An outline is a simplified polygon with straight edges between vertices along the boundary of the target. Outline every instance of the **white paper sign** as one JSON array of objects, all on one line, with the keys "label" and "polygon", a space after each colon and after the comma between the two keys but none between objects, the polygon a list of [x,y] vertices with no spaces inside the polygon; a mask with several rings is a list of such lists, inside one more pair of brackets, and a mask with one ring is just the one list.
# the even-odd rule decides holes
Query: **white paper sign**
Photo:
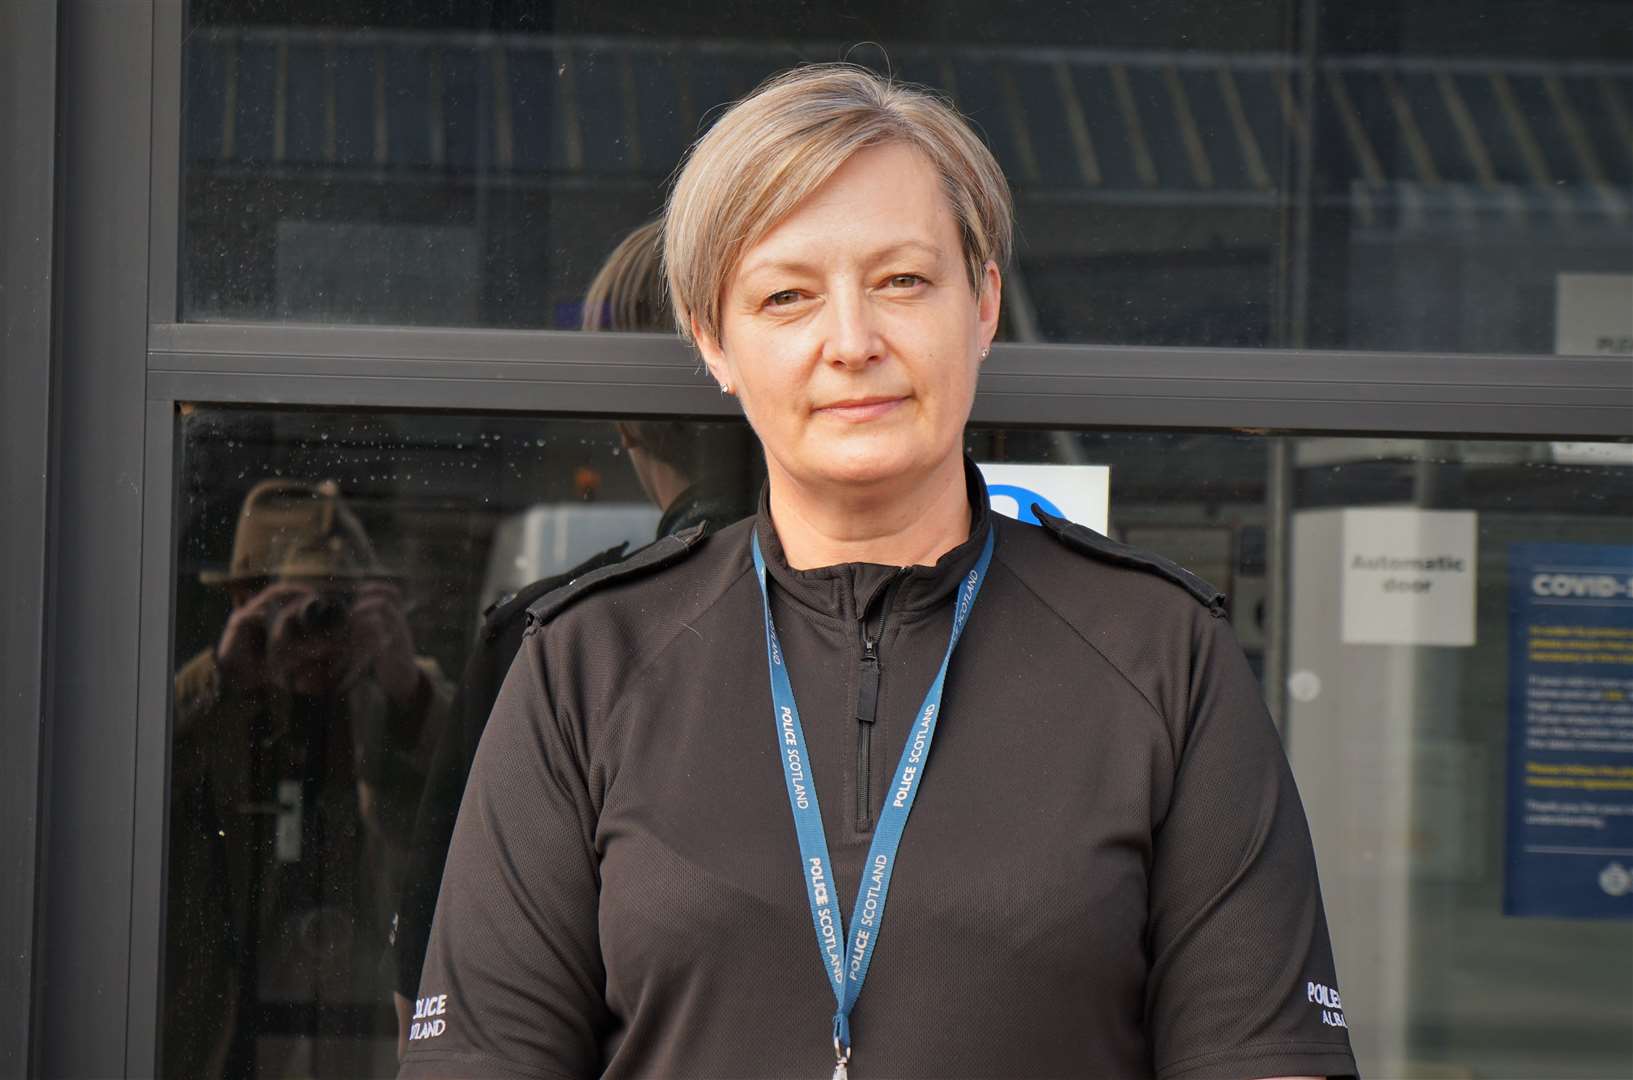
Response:
[{"label": "white paper sign", "polygon": [[1347,644],[1390,644],[1467,646],[1475,644],[1475,605],[1477,513],[1470,511],[1442,511],[1407,509],[1356,509],[1343,511],[1342,576],[1342,641]]},{"label": "white paper sign", "polygon": [[1580,355],[1633,355],[1633,275],[1616,274],[1561,273],[1556,278],[1556,353]]},{"label": "white paper sign", "polygon": [[1036,502],[1046,512],[1065,518],[1105,535],[1108,531],[1110,466],[1092,465],[1028,465],[981,463],[979,467],[988,485],[992,508],[998,512],[1021,521],[1037,523],[1029,508]]}]

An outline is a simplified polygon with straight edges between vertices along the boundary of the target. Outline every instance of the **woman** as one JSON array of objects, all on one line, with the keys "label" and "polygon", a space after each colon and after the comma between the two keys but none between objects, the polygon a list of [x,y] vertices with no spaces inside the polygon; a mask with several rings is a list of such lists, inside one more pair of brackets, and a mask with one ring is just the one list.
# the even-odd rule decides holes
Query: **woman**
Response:
[{"label": "woman", "polygon": [[813,66],[772,81],[729,111],[695,147],[671,196],[664,241],[674,310],[724,392],[736,395],[765,450],[769,481],[757,516],[704,540],[686,533],[543,599],[478,750],[440,897],[403,1076],[794,1076],[1243,1077],[1353,1073],[1304,818],[1281,749],[1215,594],[1185,572],[1052,518],[1044,529],[996,517],[961,447],[979,368],[996,326],[1011,223],[1007,187],[990,154],[950,108],[851,66]]}]

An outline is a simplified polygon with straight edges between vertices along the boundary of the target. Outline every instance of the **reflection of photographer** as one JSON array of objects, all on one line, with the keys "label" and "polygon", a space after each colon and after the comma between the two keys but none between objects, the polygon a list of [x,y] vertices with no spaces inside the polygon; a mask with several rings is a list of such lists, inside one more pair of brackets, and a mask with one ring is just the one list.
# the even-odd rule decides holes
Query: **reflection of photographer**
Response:
[{"label": "reflection of photographer", "polygon": [[332,696],[371,674],[394,705],[407,708],[425,687],[426,676],[417,666],[397,587],[385,582],[367,582],[356,588],[332,589],[309,583],[278,581],[252,594],[235,595],[235,605],[213,655],[220,673],[243,691],[268,689],[314,697]]},{"label": "reflection of photographer", "polygon": [[432,661],[416,657],[402,597],[334,483],[268,480],[251,490],[240,513],[229,570],[202,574],[203,583],[226,589],[233,608],[215,645],[191,659],[176,676],[171,839],[171,895],[187,901],[172,908],[167,1009],[188,1011],[194,1019],[165,1027],[178,1041],[165,1047],[165,1072],[177,1076],[237,1075],[265,1069],[269,1047],[309,1037],[312,1075],[361,1075],[370,1071],[367,1042],[346,1037],[348,1009],[378,999],[379,961],[428,758],[447,721],[452,689]]}]

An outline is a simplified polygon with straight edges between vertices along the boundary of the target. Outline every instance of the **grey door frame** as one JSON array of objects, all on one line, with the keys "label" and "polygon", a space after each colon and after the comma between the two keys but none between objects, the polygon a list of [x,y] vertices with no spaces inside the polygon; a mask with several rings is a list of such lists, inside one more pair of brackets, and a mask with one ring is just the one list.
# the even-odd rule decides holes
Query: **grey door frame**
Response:
[{"label": "grey door frame", "polygon": [[[33,753],[51,828],[23,831],[43,852],[38,909],[49,912],[25,948],[37,997],[36,1072],[51,1076],[152,1075],[158,1065],[169,732],[177,410],[186,403],[544,413],[561,416],[730,415],[736,407],[713,391],[679,342],[656,336],[395,328],[177,323],[182,8],[179,0],[129,0],[113,5],[64,0],[57,100],[73,102],[54,160],[61,175],[56,413],[59,435],[46,458],[56,513],[5,524],[44,569],[6,568],[6,583],[31,587],[37,611],[23,616],[40,640],[39,682],[50,745]],[[1626,438],[1633,364],[1588,358],[1004,345],[987,361],[975,407],[975,423],[1030,426],[1582,439]],[[6,777],[29,767],[8,756]]]},{"label": "grey door frame", "polygon": [[132,957],[132,919],[137,917],[138,852],[151,861],[158,854],[136,844],[136,788],[138,657],[144,502],[145,352],[148,327],[147,266],[153,57],[152,10],[148,3],[61,0],[55,101],[62,123],[54,161],[58,177],[56,356],[52,409],[56,431],[48,461],[53,513],[48,540],[45,628],[46,749],[42,765],[45,828],[40,833],[39,912],[35,941],[35,1074],[53,1076],[151,1075],[152,1059],[141,1054],[142,1027],[148,974]]},{"label": "grey door frame", "polygon": [[57,7],[55,0],[23,0],[0,6],[0,194],[0,505],[6,509],[0,532],[0,749],[0,985],[8,989],[9,1004],[0,1020],[0,1075],[15,1076],[28,1072],[38,1011],[33,1005],[38,955],[35,946],[37,870],[41,836],[41,767],[45,749],[49,489],[48,466],[52,436],[52,377],[57,107],[56,97]]}]

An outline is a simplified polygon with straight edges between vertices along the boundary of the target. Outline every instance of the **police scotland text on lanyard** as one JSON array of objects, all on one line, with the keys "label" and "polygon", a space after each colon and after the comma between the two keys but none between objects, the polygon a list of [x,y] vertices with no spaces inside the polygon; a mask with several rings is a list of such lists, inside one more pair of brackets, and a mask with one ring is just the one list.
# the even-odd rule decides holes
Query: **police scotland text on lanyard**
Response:
[{"label": "police scotland text on lanyard", "polygon": [[823,962],[837,1005],[832,1027],[836,1060],[834,1080],[847,1078],[851,1044],[848,1019],[861,991],[882,922],[896,855],[916,794],[936,728],[950,661],[984,579],[994,547],[994,531],[989,528],[980,557],[959,588],[947,650],[908,736],[877,824],[850,919],[842,923],[834,892],[832,866],[799,715],[770,608],[765,562],[757,535],[753,537],[752,552],[763,603],[776,735],[801,855],[802,871]]}]

